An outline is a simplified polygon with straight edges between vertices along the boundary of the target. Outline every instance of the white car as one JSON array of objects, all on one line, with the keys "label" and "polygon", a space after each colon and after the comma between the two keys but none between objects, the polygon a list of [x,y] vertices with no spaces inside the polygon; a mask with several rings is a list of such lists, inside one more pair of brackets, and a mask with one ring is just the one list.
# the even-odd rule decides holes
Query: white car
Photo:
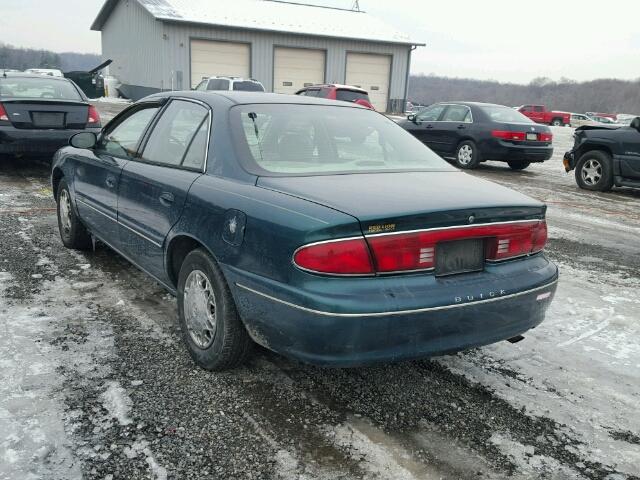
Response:
[{"label": "white car", "polygon": [[570,119],[570,127],[577,128],[583,126],[590,126],[599,125],[598,122],[587,115],[584,114],[572,113]]},{"label": "white car", "polygon": [[264,92],[265,90],[261,82],[254,79],[247,79],[239,77],[225,76],[215,76],[211,77],[204,77],[200,83],[196,86],[194,90],[205,91],[241,91]]},{"label": "white car", "polygon": [[56,77],[64,77],[64,76],[61,70],[57,69],[34,68],[30,69],[25,70],[26,73],[30,73],[35,74],[51,76]]}]

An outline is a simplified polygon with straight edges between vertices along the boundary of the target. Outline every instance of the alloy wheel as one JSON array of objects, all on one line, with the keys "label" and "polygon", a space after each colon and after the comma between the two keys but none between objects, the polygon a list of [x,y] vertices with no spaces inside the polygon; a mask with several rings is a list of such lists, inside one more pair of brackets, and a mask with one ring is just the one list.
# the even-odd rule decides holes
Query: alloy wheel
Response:
[{"label": "alloy wheel", "polygon": [[63,189],[60,193],[59,202],[59,211],[61,223],[63,229],[66,235],[70,233],[71,227],[71,207],[70,196],[67,190]]},{"label": "alloy wheel", "polygon": [[471,163],[473,159],[473,149],[468,145],[464,145],[459,148],[458,153],[458,162],[463,165],[467,165]]},{"label": "alloy wheel", "polygon": [[583,182],[588,185],[593,186],[597,185],[602,177],[602,166],[598,160],[592,159],[588,159],[584,164],[581,170],[581,174]]},{"label": "alloy wheel", "polygon": [[187,329],[192,339],[197,346],[202,349],[207,349],[214,341],[216,330],[216,304],[215,295],[210,281],[205,273],[200,270],[193,270],[188,276],[185,283],[183,300],[184,316]]}]

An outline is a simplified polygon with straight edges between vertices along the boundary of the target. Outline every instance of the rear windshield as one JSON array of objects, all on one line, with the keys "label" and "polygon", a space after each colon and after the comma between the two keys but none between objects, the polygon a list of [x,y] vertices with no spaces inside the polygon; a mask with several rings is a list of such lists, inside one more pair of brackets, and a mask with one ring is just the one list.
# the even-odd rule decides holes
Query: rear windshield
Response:
[{"label": "rear windshield", "polygon": [[78,91],[72,83],[67,80],[61,80],[46,76],[36,78],[30,77],[0,77],[0,100],[5,99],[47,99],[64,100],[81,101],[83,100]]},{"label": "rear windshield", "polygon": [[256,82],[248,81],[235,81],[233,85],[233,90],[238,91],[244,91],[261,92],[265,91],[262,85]]},{"label": "rear windshield", "polygon": [[503,123],[534,123],[533,121],[518,111],[512,108],[501,106],[481,106],[480,109],[493,121]]},{"label": "rear windshield", "polygon": [[354,102],[361,99],[369,102],[369,98],[368,94],[361,92],[349,90],[339,89],[336,92],[336,99],[341,101]]},{"label": "rear windshield", "polygon": [[256,175],[279,176],[332,174],[350,172],[408,171],[429,171],[456,170],[402,128],[382,115],[369,110],[335,106],[276,104],[257,104],[253,105],[240,105],[232,109],[231,118],[235,144],[240,160],[247,170]]}]

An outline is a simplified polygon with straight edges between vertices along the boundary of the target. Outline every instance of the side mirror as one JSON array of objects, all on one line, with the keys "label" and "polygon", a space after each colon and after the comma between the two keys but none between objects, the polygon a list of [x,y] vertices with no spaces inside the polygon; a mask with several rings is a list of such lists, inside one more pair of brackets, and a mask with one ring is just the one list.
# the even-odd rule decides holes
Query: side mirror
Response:
[{"label": "side mirror", "polygon": [[636,117],[631,121],[630,126],[633,128],[639,131],[640,133],[640,117]]},{"label": "side mirror", "polygon": [[97,143],[97,137],[95,133],[91,132],[81,132],[72,136],[69,141],[70,145],[76,148],[85,149],[90,149],[94,147]]}]

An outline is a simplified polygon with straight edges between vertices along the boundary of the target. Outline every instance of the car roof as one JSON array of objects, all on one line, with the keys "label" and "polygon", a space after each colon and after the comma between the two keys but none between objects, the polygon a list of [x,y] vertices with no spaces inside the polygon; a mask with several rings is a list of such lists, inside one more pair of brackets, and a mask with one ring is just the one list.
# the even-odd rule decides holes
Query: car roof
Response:
[{"label": "car roof", "polygon": [[332,83],[334,84],[319,84],[309,85],[299,90],[300,91],[313,88],[333,88],[350,90],[368,94],[367,90],[362,88],[350,85]]},{"label": "car roof", "polygon": [[337,106],[355,108],[366,108],[354,103],[346,102],[338,102],[321,98],[261,92],[231,91],[197,91],[191,90],[189,91],[178,91],[157,93],[144,98],[147,99],[153,99],[169,97],[172,98],[189,98],[199,100],[208,104],[213,107],[222,105],[226,103],[229,106],[245,104],[296,104]]},{"label": "car roof", "polygon": [[442,102],[437,102],[437,104],[443,105],[447,105],[451,104],[460,105],[471,107],[471,106],[482,107],[500,107],[511,108],[504,105],[489,103],[470,101],[444,101]]},{"label": "car roof", "polygon": [[44,78],[49,80],[54,79],[52,80],[64,81],[68,81],[70,80],[64,77],[59,77],[47,75],[38,74],[22,72],[3,72],[0,68],[0,79],[5,78],[40,78],[40,79]]}]

